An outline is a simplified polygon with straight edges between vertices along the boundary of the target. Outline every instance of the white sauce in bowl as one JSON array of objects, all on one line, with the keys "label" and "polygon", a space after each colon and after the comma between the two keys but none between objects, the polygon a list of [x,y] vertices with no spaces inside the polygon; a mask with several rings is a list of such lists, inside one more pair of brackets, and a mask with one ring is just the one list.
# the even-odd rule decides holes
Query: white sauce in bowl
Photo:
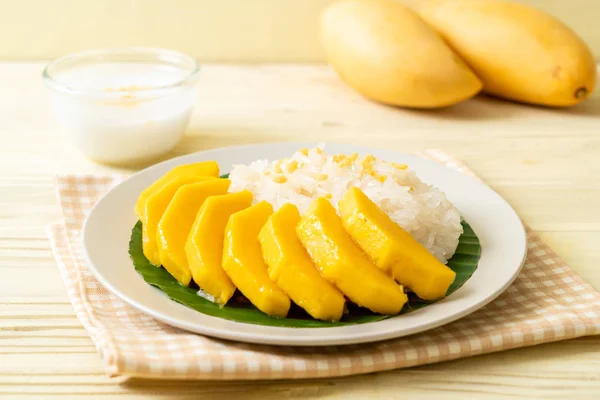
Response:
[{"label": "white sauce in bowl", "polygon": [[171,64],[157,62],[91,62],[70,66],[53,74],[51,83],[53,103],[57,118],[64,131],[78,149],[88,157],[96,161],[115,164],[137,163],[153,159],[171,150],[184,135],[195,100],[194,82],[181,84],[190,76],[190,71]]}]

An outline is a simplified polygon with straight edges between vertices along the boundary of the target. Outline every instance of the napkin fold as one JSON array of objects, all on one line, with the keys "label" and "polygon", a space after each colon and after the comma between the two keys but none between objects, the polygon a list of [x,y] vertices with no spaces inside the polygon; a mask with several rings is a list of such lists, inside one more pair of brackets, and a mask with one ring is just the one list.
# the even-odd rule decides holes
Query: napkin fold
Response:
[{"label": "napkin fold", "polygon": [[[75,313],[93,340],[110,376],[120,375],[172,379],[241,380],[331,377],[366,373],[420,365],[600,333],[600,294],[578,276],[535,233],[527,229],[528,257],[520,275],[508,289],[489,305],[457,321],[429,331],[402,338],[369,344],[320,347],[290,347],[237,343],[197,335],[161,323],[125,303],[102,287],[90,272],[82,255],[80,236],[85,217],[97,200],[125,176],[66,175],[56,177],[56,188],[63,219],[48,229],[53,252]],[[439,150],[428,150],[420,155],[467,174],[474,175],[466,166],[451,156]]]}]

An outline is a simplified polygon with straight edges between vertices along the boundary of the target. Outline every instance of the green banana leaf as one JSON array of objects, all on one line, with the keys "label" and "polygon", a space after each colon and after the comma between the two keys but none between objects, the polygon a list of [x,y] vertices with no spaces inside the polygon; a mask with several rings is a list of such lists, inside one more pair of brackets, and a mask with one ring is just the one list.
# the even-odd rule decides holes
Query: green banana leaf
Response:
[{"label": "green banana leaf", "polygon": [[[287,318],[276,318],[268,316],[257,309],[240,294],[236,294],[225,307],[221,307],[197,295],[198,287],[184,287],[163,268],[152,265],[144,255],[142,247],[142,223],[138,221],[132,231],[129,247],[129,253],[136,270],[147,283],[154,286],[168,295],[171,299],[200,312],[208,315],[238,322],[279,327],[302,328],[311,328],[332,327],[366,323],[378,321],[390,318],[398,318],[398,316],[385,316],[376,314],[350,303],[348,305],[348,311],[339,322],[327,322],[312,319],[305,311],[293,304]],[[469,225],[463,221],[464,232],[460,237],[457,251],[449,261],[448,266],[456,272],[456,278],[446,294],[448,296],[462,286],[472,275],[476,269],[479,260],[481,248],[477,237]],[[419,299],[413,294],[409,292],[409,300],[402,310],[400,314],[404,314],[427,306],[433,303]]]}]

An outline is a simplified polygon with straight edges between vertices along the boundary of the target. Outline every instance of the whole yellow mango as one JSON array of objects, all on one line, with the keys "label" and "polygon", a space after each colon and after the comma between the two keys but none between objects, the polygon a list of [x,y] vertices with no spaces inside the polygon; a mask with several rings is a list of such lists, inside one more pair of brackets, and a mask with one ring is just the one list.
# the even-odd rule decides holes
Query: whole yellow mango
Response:
[{"label": "whole yellow mango", "polygon": [[321,39],[329,62],[345,82],[367,98],[390,105],[418,108],[436,108],[451,105],[472,97],[482,89],[481,81],[457,55],[449,48],[435,31],[415,12],[393,0],[347,0],[332,5],[323,13],[321,23]]},{"label": "whole yellow mango", "polygon": [[584,42],[569,28],[553,17],[538,10],[522,4],[497,0],[431,0],[419,10],[424,19],[439,32],[446,41],[465,61],[484,82],[484,91],[496,96],[521,102],[550,106],[567,106],[579,103],[590,95],[594,88],[596,77],[596,65],[592,54]]}]

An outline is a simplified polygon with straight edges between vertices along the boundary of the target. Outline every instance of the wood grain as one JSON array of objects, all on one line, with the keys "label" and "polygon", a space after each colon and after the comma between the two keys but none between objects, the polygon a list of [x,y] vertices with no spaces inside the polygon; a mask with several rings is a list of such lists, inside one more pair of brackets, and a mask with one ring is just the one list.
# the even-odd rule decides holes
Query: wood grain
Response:
[{"label": "wood grain", "polygon": [[[52,184],[53,173],[108,173],[122,170],[93,164],[72,149],[57,129],[39,74],[43,64],[31,63],[0,64],[0,231],[0,398],[47,399],[95,398],[164,399],[170,398],[261,399],[313,398],[330,399],[396,399],[531,398],[591,399],[600,397],[600,337],[589,337],[421,367],[349,378],[303,381],[225,383],[205,382],[169,382],[105,377],[99,356],[72,311],[49,248],[45,228],[59,217]],[[198,102],[187,136],[168,157],[220,146],[268,141],[320,140],[346,142],[405,151],[442,148],[460,157],[516,208],[520,214],[584,279],[600,290],[600,210],[600,134],[600,95],[570,110],[552,110],[515,105],[483,97],[441,111],[425,112],[396,109],[369,103],[340,84],[328,68],[321,66],[245,66],[207,65],[198,88]]]}]

